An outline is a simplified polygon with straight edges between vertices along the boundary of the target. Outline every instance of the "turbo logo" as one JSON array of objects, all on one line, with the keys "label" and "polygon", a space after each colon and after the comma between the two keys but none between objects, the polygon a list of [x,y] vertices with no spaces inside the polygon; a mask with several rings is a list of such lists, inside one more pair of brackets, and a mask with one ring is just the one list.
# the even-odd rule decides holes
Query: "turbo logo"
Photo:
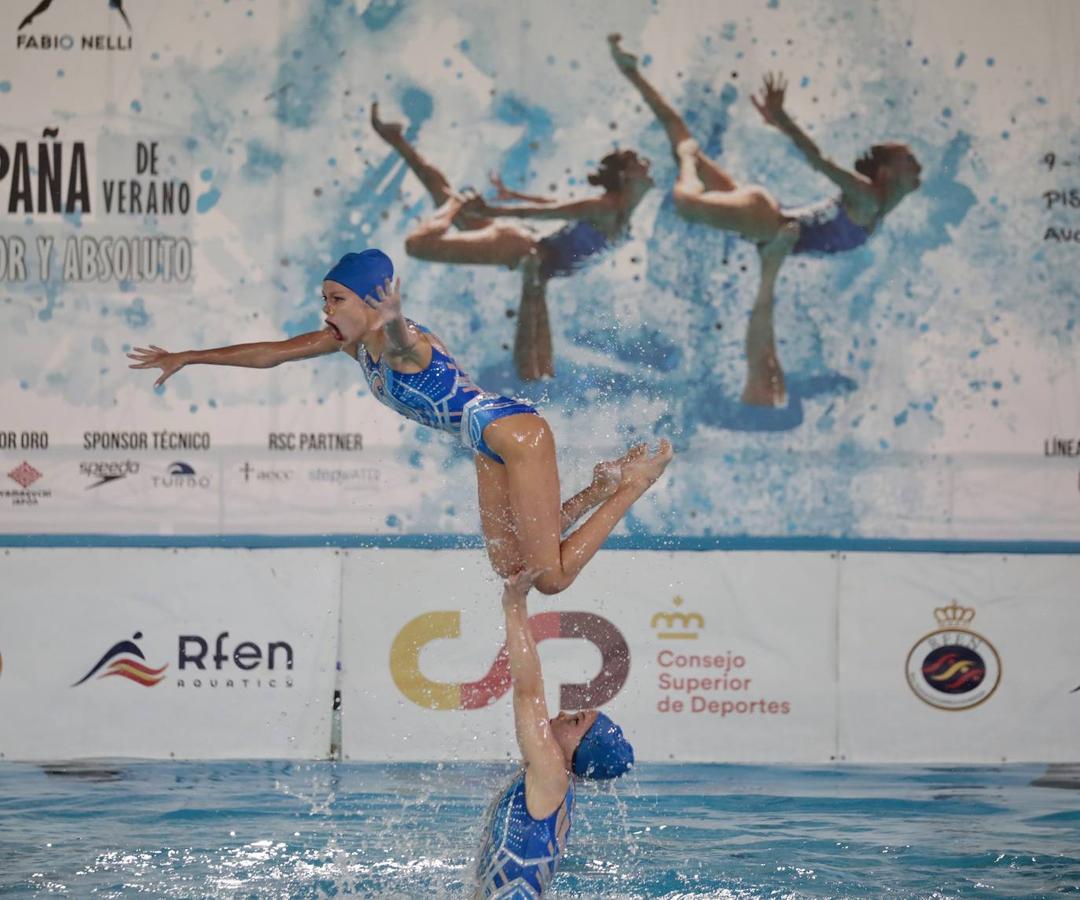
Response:
[{"label": "turbo logo", "polygon": [[[461,614],[457,611],[441,611],[424,614],[407,623],[396,636],[390,652],[390,671],[395,684],[403,695],[418,706],[440,710],[484,708],[502,697],[511,687],[510,664],[505,642],[500,648],[487,674],[478,681],[466,683],[435,682],[425,677],[420,670],[419,659],[421,648],[434,640],[459,638]],[[536,642],[557,638],[587,640],[597,647],[602,657],[600,671],[592,681],[585,683],[569,683],[560,685],[560,707],[567,709],[581,709],[602,706],[619,693],[629,675],[630,653],[625,638],[610,621],[597,615],[583,612],[548,612],[531,616],[529,620],[531,633]]]},{"label": "turbo logo", "polygon": [[81,685],[105,667],[105,671],[97,677],[121,676],[145,687],[153,687],[163,680],[167,664],[157,669],[150,668],[146,663],[145,657],[135,642],[143,637],[141,631],[136,631],[131,640],[123,640],[114,644],[80,680],[74,683],[72,687]]}]

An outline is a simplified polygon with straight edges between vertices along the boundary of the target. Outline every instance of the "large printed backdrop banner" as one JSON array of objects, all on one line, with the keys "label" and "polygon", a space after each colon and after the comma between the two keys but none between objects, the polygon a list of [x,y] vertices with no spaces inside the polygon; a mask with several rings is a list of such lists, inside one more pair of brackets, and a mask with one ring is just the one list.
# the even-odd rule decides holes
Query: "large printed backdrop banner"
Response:
[{"label": "large printed backdrop banner", "polygon": [[0,757],[45,759],[122,757],[235,758],[324,758],[329,755],[338,627],[340,561],[332,551],[293,550],[259,554],[212,550],[101,550],[5,550],[2,565],[4,593],[0,616]]},{"label": "large printed backdrop banner", "polygon": [[[406,313],[435,329],[482,386],[538,401],[556,429],[568,488],[587,477],[593,461],[637,439],[671,435],[681,455],[671,473],[636,509],[627,526],[641,536],[795,535],[973,540],[1080,539],[1080,392],[1077,380],[1078,259],[1077,5],[1070,0],[857,3],[853,0],[747,0],[719,3],[536,0],[281,0],[275,3],[7,1],[0,10],[0,480],[0,530],[9,533],[477,533],[472,467],[464,449],[380,408],[345,355],[256,371],[191,366],[154,391],[155,372],[129,371],[125,351],[152,343],[173,350],[288,337],[321,327],[319,280],[340,253],[378,245],[391,252],[404,279]],[[876,222],[869,238],[831,206],[822,214],[852,247],[844,253],[790,255],[782,265],[773,303],[755,306],[760,268],[753,244],[681,217],[671,197],[676,173],[665,131],[608,53],[607,33],[619,31],[647,81],[682,115],[704,151],[740,183],[760,183],[787,208],[830,198],[838,190],[749,102],[767,70],[784,72],[788,114],[844,170],[876,143],[902,141],[921,166],[921,186]],[[615,235],[554,220],[504,220],[554,237],[541,243],[557,375],[541,382],[520,380],[511,359],[523,273],[505,266],[444,264],[406,256],[406,238],[436,205],[402,155],[408,141],[457,188],[475,187],[495,201],[489,170],[514,191],[569,201],[599,195],[586,179],[612,149],[633,149],[650,160],[654,184]],[[403,126],[395,150],[369,123],[375,100],[384,119]]]}]

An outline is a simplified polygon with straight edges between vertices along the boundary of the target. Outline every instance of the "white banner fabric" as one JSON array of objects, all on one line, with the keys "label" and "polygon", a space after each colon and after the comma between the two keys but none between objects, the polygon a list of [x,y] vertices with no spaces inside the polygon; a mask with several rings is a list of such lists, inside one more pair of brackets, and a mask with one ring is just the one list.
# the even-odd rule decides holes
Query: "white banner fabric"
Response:
[{"label": "white banner fabric", "polygon": [[11,759],[122,758],[324,758],[329,754],[340,592],[340,561],[334,552],[323,550],[231,551],[207,550],[7,550],[0,557],[0,756]]},{"label": "white banner fabric", "polygon": [[[835,746],[835,559],[822,554],[608,552],[599,554],[569,590],[555,597],[530,595],[531,621],[543,664],[549,710],[602,707],[630,734],[639,760],[824,762],[832,758]],[[386,551],[350,554],[345,563],[342,619],[343,737],[346,759],[486,759],[516,757],[507,668],[498,659],[504,636],[500,587],[481,552]],[[379,585],[377,598],[369,602],[373,584]]]},{"label": "white banner fabric", "polygon": [[860,762],[953,762],[1076,761],[1080,756],[1080,655],[1075,651],[1080,619],[1075,587],[1080,580],[1080,558],[1043,556],[923,556],[855,553],[842,561],[839,594],[840,758]]}]

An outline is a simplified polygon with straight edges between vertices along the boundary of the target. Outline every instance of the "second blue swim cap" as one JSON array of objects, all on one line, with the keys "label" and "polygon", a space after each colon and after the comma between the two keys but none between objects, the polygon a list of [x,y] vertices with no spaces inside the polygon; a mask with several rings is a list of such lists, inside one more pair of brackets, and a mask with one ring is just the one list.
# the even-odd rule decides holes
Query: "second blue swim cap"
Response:
[{"label": "second blue swim cap", "polygon": [[383,287],[389,279],[393,278],[394,270],[392,261],[385,253],[377,249],[369,249],[358,253],[348,253],[324,276],[324,280],[334,281],[345,286],[362,298],[369,297],[378,302],[376,287]]},{"label": "second blue swim cap", "polygon": [[577,776],[599,779],[613,779],[623,774],[630,769],[634,761],[634,754],[632,746],[623,735],[621,728],[603,713],[598,713],[597,719],[581,739],[572,758],[572,770]]}]

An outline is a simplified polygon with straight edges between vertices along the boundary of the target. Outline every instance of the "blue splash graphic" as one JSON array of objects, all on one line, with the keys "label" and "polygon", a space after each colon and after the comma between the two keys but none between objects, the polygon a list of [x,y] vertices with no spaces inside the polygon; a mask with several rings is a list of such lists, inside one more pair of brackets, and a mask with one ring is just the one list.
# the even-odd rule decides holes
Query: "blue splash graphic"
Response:
[{"label": "blue splash graphic", "polygon": [[[48,284],[6,285],[14,299],[6,322],[38,339],[83,326],[93,363],[74,358],[55,374],[21,364],[16,376],[24,390],[58,392],[74,405],[95,402],[88,381],[112,393],[131,376],[115,364],[99,379],[98,367],[125,342],[206,346],[258,334],[275,339],[321,328],[317,287],[328,266],[343,253],[377,245],[390,251],[405,281],[407,314],[435,329],[484,388],[534,399],[550,415],[574,476],[591,467],[594,441],[606,453],[631,441],[671,435],[680,453],[676,467],[626,522],[630,532],[646,534],[873,534],[885,527],[950,530],[950,512],[934,492],[941,467],[926,448],[958,439],[958,412],[1013,428],[1033,364],[1003,363],[1005,349],[1016,345],[1064,360],[1074,359],[1080,300],[1063,263],[1070,248],[1040,240],[1046,221],[1033,218],[1028,196],[999,174],[1038,159],[1053,144],[1062,155],[1076,146],[1048,79],[1014,91],[997,116],[987,112],[987,97],[1015,64],[1012,54],[961,35],[937,50],[913,30],[910,4],[854,4],[831,21],[767,0],[734,17],[729,10],[706,11],[690,28],[669,4],[619,9],[608,22],[533,14],[527,21],[509,3],[446,4],[435,23],[418,3],[318,0],[293,6],[287,24],[267,38],[265,15],[248,20],[236,3],[207,5],[213,28],[232,23],[231,48],[207,63],[171,48],[149,56],[131,110],[168,126],[191,159],[176,166],[194,183],[194,227],[199,279],[187,294],[160,294],[136,280],[110,285],[66,283],[54,263]],[[818,200],[836,191],[748,102],[765,69],[786,69],[791,113],[830,157],[846,167],[875,141],[908,141],[923,167],[923,186],[885,219],[864,247],[832,258],[789,258],[777,284],[774,319],[786,397],[776,408],[745,405],[746,331],[760,268],[753,245],[683,220],[670,200],[675,168],[665,132],[605,55],[608,30],[617,30],[709,155],[741,184],[759,184],[786,206]],[[457,189],[486,187],[491,169],[517,190],[569,199],[593,195],[585,176],[611,147],[635,148],[651,159],[656,186],[632,217],[628,237],[589,269],[547,284],[558,375],[552,382],[521,384],[509,360],[522,276],[498,266],[448,266],[408,259],[402,242],[435,205],[399,154],[373,134],[367,120],[373,100]],[[212,411],[331,406],[346,396],[349,422],[392,421],[390,412],[376,408],[347,360],[315,361],[268,376],[255,398],[228,371],[185,371],[159,402],[200,422]],[[404,530],[475,529],[470,457],[458,447],[405,423],[391,459],[427,493],[375,525]],[[70,232],[93,233],[94,219],[76,214],[56,221]],[[141,234],[171,234],[176,222],[140,222]],[[679,33],[671,48],[655,37],[667,28]],[[911,493],[880,491],[896,477]],[[541,235],[560,223],[528,222]],[[424,59],[401,55],[422,42]]]},{"label": "blue splash graphic", "polygon": [[240,173],[246,178],[252,181],[264,181],[280,173],[284,164],[284,156],[260,140],[252,140],[246,144],[246,159]]},{"label": "blue splash graphic", "polygon": [[198,213],[204,214],[213,208],[218,202],[221,196],[221,192],[216,187],[211,189],[198,196],[196,203],[196,209]]}]

